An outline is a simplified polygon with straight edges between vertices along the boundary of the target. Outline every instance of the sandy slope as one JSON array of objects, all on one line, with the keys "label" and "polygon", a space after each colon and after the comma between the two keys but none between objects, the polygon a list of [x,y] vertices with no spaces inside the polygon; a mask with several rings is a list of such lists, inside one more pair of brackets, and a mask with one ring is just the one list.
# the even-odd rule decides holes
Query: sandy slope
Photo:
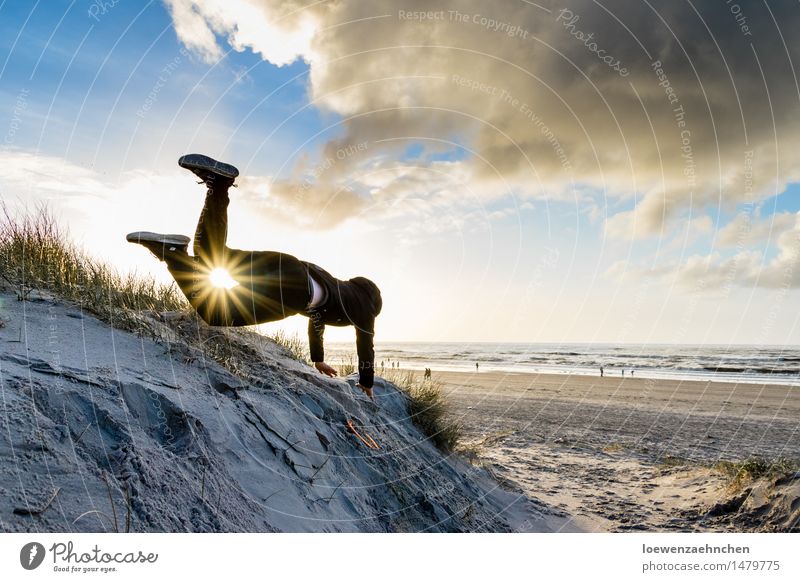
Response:
[{"label": "sandy slope", "polygon": [[800,393],[796,387],[777,386],[555,375],[435,372],[435,377],[443,379],[451,402],[473,441],[482,442],[481,453],[498,476],[515,484],[528,494],[567,511],[583,528],[591,531],[664,530],[746,531],[757,530],[784,530],[800,527],[800,477],[776,482],[762,482],[737,494],[727,489],[727,481],[709,466],[719,460],[740,460],[756,456],[772,460],[781,457],[800,458]]},{"label": "sandy slope", "polygon": [[[243,381],[171,337],[166,323],[157,341],[114,329],[75,307],[42,294],[20,303],[11,293],[3,293],[0,314],[5,324],[0,331],[0,393],[2,405],[0,441],[0,531],[124,531],[129,517],[132,531],[545,531],[562,528],[564,520],[553,515],[545,505],[502,490],[485,472],[457,459],[443,457],[406,417],[406,397],[393,386],[377,382],[378,405],[371,403],[348,381],[330,380],[291,359],[272,342],[260,340],[252,344],[252,381]],[[347,419],[355,419],[382,447],[378,451],[368,449],[344,428]],[[43,509],[55,490],[58,494],[40,515],[25,515]]]}]

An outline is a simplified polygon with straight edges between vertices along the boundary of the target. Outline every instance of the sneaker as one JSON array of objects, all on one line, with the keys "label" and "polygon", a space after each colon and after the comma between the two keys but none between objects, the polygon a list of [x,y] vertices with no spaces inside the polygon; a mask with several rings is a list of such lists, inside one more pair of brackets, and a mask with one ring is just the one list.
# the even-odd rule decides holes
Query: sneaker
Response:
[{"label": "sneaker", "polygon": [[180,166],[191,171],[201,179],[209,188],[215,184],[232,185],[235,178],[239,176],[239,171],[235,166],[214,160],[213,158],[200,154],[190,154],[180,157],[178,163]]},{"label": "sneaker", "polygon": [[125,238],[129,242],[139,244],[146,248],[161,261],[165,261],[165,255],[172,252],[179,253],[188,253],[188,245],[190,241],[189,237],[178,234],[162,234],[143,231],[129,233]]}]

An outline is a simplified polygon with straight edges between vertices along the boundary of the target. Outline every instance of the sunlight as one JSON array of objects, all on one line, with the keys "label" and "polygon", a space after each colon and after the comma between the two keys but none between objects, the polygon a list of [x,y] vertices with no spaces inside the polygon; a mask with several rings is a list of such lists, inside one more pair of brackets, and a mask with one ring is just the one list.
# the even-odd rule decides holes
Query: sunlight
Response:
[{"label": "sunlight", "polygon": [[231,289],[240,284],[231,277],[230,273],[224,268],[216,268],[210,272],[209,277],[212,286],[219,288]]}]

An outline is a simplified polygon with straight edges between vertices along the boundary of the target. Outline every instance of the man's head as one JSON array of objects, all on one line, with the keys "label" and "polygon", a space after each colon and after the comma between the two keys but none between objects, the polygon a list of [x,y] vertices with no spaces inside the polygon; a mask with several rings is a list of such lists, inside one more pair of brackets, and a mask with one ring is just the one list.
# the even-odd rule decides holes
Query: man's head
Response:
[{"label": "man's head", "polygon": [[370,280],[364,277],[357,277],[350,279],[350,282],[356,285],[363,290],[364,290],[373,306],[373,312],[375,316],[380,314],[382,307],[382,299],[380,291],[376,284]]}]

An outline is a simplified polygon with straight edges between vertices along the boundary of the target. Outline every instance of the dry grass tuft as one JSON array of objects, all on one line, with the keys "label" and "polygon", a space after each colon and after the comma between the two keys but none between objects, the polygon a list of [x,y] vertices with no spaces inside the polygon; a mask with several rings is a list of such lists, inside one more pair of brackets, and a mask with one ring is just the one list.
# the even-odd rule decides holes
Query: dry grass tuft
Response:
[{"label": "dry grass tuft", "polygon": [[27,211],[18,217],[13,217],[5,203],[0,202],[0,274],[14,289],[19,300],[28,299],[33,290],[49,292],[77,303],[83,309],[94,314],[100,319],[117,327],[131,331],[141,331],[145,324],[141,312],[186,311],[190,309],[189,304],[175,286],[158,283],[152,278],[133,274],[123,275],[107,264],[92,258],[68,239],[67,234],[60,229],[55,219],[46,207],[40,206],[33,212]]},{"label": "dry grass tuft", "polygon": [[338,365],[338,371],[340,376],[347,376],[356,372],[357,370],[357,359],[352,354],[348,354],[345,360],[343,357],[342,363]]},{"label": "dry grass tuft", "polygon": [[[266,337],[246,328],[220,328],[209,326],[200,319],[175,284],[165,285],[150,277],[137,274],[122,274],[106,263],[94,258],[70,241],[67,233],[60,228],[55,218],[46,206],[38,206],[33,210],[13,215],[6,204],[0,201],[0,276],[15,292],[19,300],[27,300],[39,295],[59,297],[70,301],[117,329],[129,331],[175,347],[175,342],[185,344],[190,353],[186,354],[187,362],[201,356],[215,361],[237,375],[250,378],[253,365],[261,360],[258,346]],[[290,337],[280,332],[270,339],[286,348],[290,355],[301,361],[307,361],[307,347],[297,336]]]},{"label": "dry grass tuft", "polygon": [[283,330],[279,330],[272,335],[268,337],[277,344],[285,349],[291,357],[298,361],[306,364],[310,363],[310,355],[307,343],[296,333],[292,335],[287,334]]},{"label": "dry grass tuft", "polygon": [[463,428],[460,422],[454,419],[450,413],[447,402],[442,390],[442,382],[435,379],[418,379],[416,373],[412,371],[391,370],[384,372],[384,378],[390,381],[409,396],[409,413],[412,419],[422,431],[441,451],[450,452],[456,450],[463,433]]},{"label": "dry grass tuft", "polygon": [[729,481],[729,488],[734,491],[740,491],[759,479],[774,479],[785,475],[794,473],[800,470],[800,462],[781,458],[771,461],[761,458],[752,458],[737,462],[721,461],[714,465],[714,469],[723,474]]}]

